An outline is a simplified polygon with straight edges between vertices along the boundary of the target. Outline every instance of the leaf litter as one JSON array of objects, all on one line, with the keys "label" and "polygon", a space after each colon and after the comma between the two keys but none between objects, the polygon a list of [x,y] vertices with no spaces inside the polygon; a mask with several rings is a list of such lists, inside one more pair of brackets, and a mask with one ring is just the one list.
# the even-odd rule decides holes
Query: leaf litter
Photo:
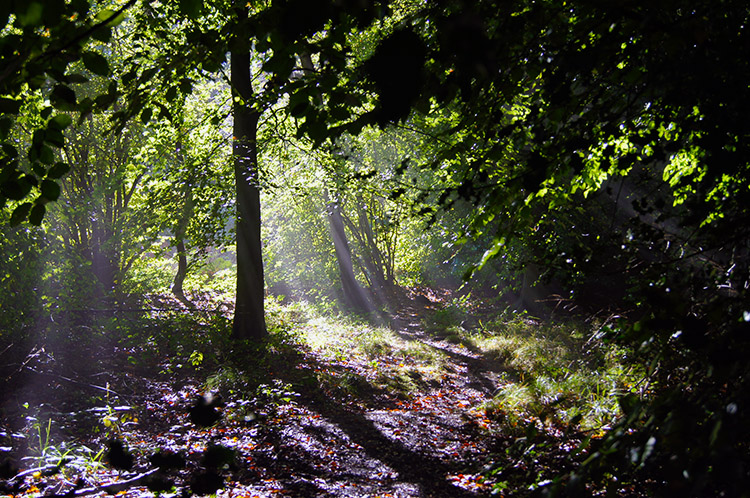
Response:
[{"label": "leaf litter", "polygon": [[[75,440],[78,448],[105,448],[107,440],[123,441],[121,458],[131,465],[118,470],[107,464],[106,454],[90,449],[84,459],[77,460],[74,450],[55,461],[42,455],[19,463],[19,470],[40,470],[6,477],[3,493],[16,496],[154,496],[183,496],[215,493],[218,497],[285,496],[378,497],[452,497],[488,495],[497,481],[487,467],[507,452],[519,435],[504,435],[496,420],[489,418],[482,408],[502,386],[501,377],[493,374],[503,367],[466,347],[431,335],[423,330],[420,310],[406,306],[396,317],[394,331],[406,341],[443,353],[444,368],[438,373],[427,371],[417,358],[391,354],[330,357],[310,348],[301,348],[275,365],[264,395],[249,400],[226,394],[227,402],[215,407],[216,418],[209,412],[204,424],[196,423],[196,399],[203,399],[205,383],[195,375],[139,376],[129,370],[108,373],[111,390],[129,393],[108,401],[127,404],[131,408],[107,411],[111,426],[81,434],[83,422],[55,414],[55,424],[78,425]],[[155,455],[175,455],[185,463],[172,469],[153,468]],[[501,477],[532,470],[524,459],[502,467]],[[576,440],[561,440],[558,455],[569,453]],[[3,419],[3,437],[12,440],[13,422]],[[209,462],[209,453],[226,450],[224,457]],[[556,467],[560,463],[537,462],[539,467]],[[549,428],[550,436],[559,437],[559,428]],[[393,382],[377,384],[384,377]]]}]

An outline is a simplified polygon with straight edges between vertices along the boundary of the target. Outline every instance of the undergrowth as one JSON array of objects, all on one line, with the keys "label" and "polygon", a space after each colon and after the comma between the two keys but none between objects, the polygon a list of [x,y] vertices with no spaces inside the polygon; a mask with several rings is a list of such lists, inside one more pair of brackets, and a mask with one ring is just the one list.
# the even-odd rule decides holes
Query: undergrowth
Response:
[{"label": "undergrowth", "polygon": [[499,417],[507,417],[512,423],[531,416],[561,424],[574,423],[582,430],[601,433],[621,414],[617,400],[641,379],[642,372],[628,365],[627,352],[610,345],[604,345],[592,339],[587,324],[575,322],[539,325],[529,321],[511,319],[490,324],[485,332],[464,334],[463,339],[486,356],[502,362],[506,367],[506,383],[486,408],[489,414]]},{"label": "undergrowth", "polygon": [[[130,365],[174,379],[181,376],[205,379],[204,391],[219,391],[227,398],[223,413],[229,423],[254,424],[273,418],[280,407],[293,403],[301,394],[339,398],[359,404],[381,394],[393,399],[413,399],[443,385],[447,377],[457,376],[455,354],[462,351],[492,365],[498,390],[484,405],[466,407],[467,412],[482,412],[492,423],[482,428],[488,436],[508,441],[502,453],[491,457],[485,472],[498,490],[518,484],[506,462],[527,462],[528,470],[570,435],[578,441],[601,437],[621,414],[617,398],[635,391],[644,373],[631,364],[627,351],[601,342],[595,332],[601,325],[578,321],[540,323],[520,315],[478,316],[464,300],[430,308],[423,313],[422,326],[431,341],[418,340],[366,317],[321,313],[319,309],[302,301],[286,304],[272,298],[266,301],[269,336],[260,344],[229,344],[231,322],[222,312],[191,315],[143,316],[116,323],[118,357],[111,359],[111,366]],[[29,412],[26,459],[37,466],[64,466],[74,474],[88,475],[102,466],[102,453],[80,444],[55,443],[54,421]],[[107,395],[97,401],[97,416],[101,439],[120,435],[137,419],[129,407],[117,407],[118,400],[110,398],[108,384]],[[542,474],[522,477],[528,482],[540,482]]]},{"label": "undergrowth", "polygon": [[[491,401],[479,408],[511,433],[523,433],[526,423],[532,419],[540,427],[567,427],[600,437],[620,415],[618,398],[634,389],[644,374],[629,361],[627,351],[602,343],[594,333],[600,325],[577,321],[540,323],[519,315],[479,319],[467,313],[465,302],[443,307],[426,316],[421,325],[433,336],[478,354],[498,367],[501,386]],[[374,324],[361,317],[342,315],[323,315],[305,301],[284,305],[276,299],[267,302],[270,337],[256,370],[274,371],[285,367],[271,364],[283,357],[306,351],[327,366],[316,371],[313,381],[332,392],[353,396],[362,395],[365,390],[386,391],[396,396],[408,397],[440,382],[451,360],[444,351],[419,341],[408,339],[386,326]],[[234,384],[258,385],[273,380],[256,378],[254,382],[244,375],[223,367],[219,375],[225,381],[210,383],[212,388]]]}]

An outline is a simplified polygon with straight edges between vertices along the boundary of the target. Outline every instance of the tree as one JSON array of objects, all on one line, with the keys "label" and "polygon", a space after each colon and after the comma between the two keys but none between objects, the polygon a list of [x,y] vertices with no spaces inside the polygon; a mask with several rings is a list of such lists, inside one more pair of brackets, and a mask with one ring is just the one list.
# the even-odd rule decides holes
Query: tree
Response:
[{"label": "tree", "polygon": [[[235,94],[234,111],[237,204],[238,284],[234,333],[237,338],[260,338],[266,333],[263,312],[263,272],[260,247],[260,212],[258,199],[257,128],[262,112],[288,95],[287,111],[301,120],[299,131],[308,134],[318,143],[328,137],[327,121],[330,110],[327,100],[314,103],[316,98],[337,86],[335,75],[346,67],[347,37],[354,27],[370,22],[375,11],[369,7],[349,14],[345,5],[308,2],[292,2],[265,7],[259,6],[250,11],[241,3],[228,7],[220,2],[207,4],[214,10],[201,17],[200,2],[188,2],[197,8],[147,5],[137,12],[133,22],[140,48],[126,63],[123,76],[128,104],[116,117],[121,120],[138,114],[145,122],[155,116],[152,109],[160,109],[159,117],[168,117],[171,113],[159,93],[150,91],[156,87],[167,88],[165,96],[192,91],[191,76],[220,71],[227,53],[232,52],[230,83]],[[301,54],[313,54],[324,63],[315,74],[304,78],[290,78]],[[251,48],[258,54],[263,76],[253,89],[250,60]],[[176,33],[168,25],[181,18],[185,23],[182,31]],[[329,19],[337,19],[336,23],[324,30]],[[311,41],[314,34],[323,34],[322,38]],[[339,99],[343,90],[337,90]]]},{"label": "tree", "polygon": [[[722,481],[744,483],[747,477],[733,461],[742,460],[743,445],[723,438],[724,427],[744,425],[732,401],[747,394],[741,362],[732,355],[741,341],[747,297],[742,287],[748,264],[745,229],[747,216],[748,162],[750,150],[740,137],[746,136],[746,80],[748,75],[747,6],[740,2],[692,4],[689,9],[669,1],[611,8],[588,3],[567,4],[474,2],[430,6],[423,13],[440,35],[422,38],[432,58],[425,91],[437,104],[455,105],[462,119],[434,169],[462,156],[468,159],[456,173],[464,178],[443,200],[458,196],[478,205],[472,225],[481,234],[494,227],[496,238],[477,266],[503,254],[508,241],[550,215],[561,206],[588,201],[607,179],[647,171],[652,187],[667,178],[676,202],[690,209],[664,210],[662,195],[630,197],[643,222],[611,250],[622,245],[625,267],[638,286],[629,291],[641,318],[622,325],[612,337],[634,347],[650,365],[657,391],[648,400],[626,395],[622,401],[625,418],[581,470],[593,480],[611,472],[621,480],[637,476],[662,477],[693,495],[719,491]],[[660,223],[646,222],[651,213],[675,217],[678,223],[691,227],[693,235],[680,243],[664,244],[668,249],[657,259],[653,246],[670,237],[663,218]],[[706,264],[707,248],[724,253],[718,266]],[[554,260],[564,267],[569,253],[558,251]],[[570,236],[586,246],[583,232]],[[702,268],[699,277],[685,267]],[[578,479],[563,482],[573,489]],[[716,294],[719,285],[730,295]]]},{"label": "tree", "polygon": [[356,279],[352,259],[352,253],[347,238],[340,205],[338,199],[330,200],[326,191],[326,209],[330,227],[330,233],[337,259],[344,300],[348,305],[360,312],[369,312],[374,309],[367,294]]},{"label": "tree", "polygon": [[[422,195],[427,213],[463,200],[475,207],[465,235],[493,238],[475,266],[479,268],[505,252],[510,240],[531,240],[534,226],[557,232],[564,220],[550,221],[560,207],[588,202],[607,181],[645,171],[652,185],[666,180],[679,209],[663,210],[663,196],[635,196],[635,212],[644,220],[653,212],[669,215],[695,233],[658,254],[650,247],[668,237],[663,220],[640,223],[625,244],[626,269],[639,284],[629,295],[643,315],[619,327],[613,338],[640,349],[661,389],[646,401],[623,396],[624,421],[583,469],[594,469],[600,464],[624,477],[666,471],[697,495],[716,469],[738,469],[726,464],[744,449],[726,433],[749,425],[734,399],[747,398],[746,368],[737,354],[722,362],[721,354],[742,350],[746,334],[749,199],[750,193],[747,80],[750,75],[749,10],[745,1],[699,2],[687,6],[671,0],[613,6],[587,2],[513,1],[385,2],[382,17],[374,2],[290,0],[256,7],[249,14],[217,2],[184,1],[179,10],[170,4],[143,4],[136,19],[141,43],[159,47],[132,57],[118,84],[85,104],[77,100],[67,83],[65,57],[80,59],[94,72],[109,72],[96,53],[69,42],[87,39],[89,30],[116,22],[115,13],[102,15],[101,25],[70,21],[77,12],[88,14],[79,1],[64,5],[65,23],[45,8],[37,19],[18,6],[13,28],[29,34],[26,39],[11,29],[3,39],[3,58],[23,76],[1,79],[2,104],[13,117],[21,111],[24,77],[32,83],[32,93],[49,96],[53,106],[42,105],[29,149],[30,169],[20,169],[18,147],[6,139],[13,120],[3,120],[3,201],[12,200],[15,220],[41,221],[56,178],[52,149],[63,144],[59,136],[70,120],[52,112],[108,107],[122,90],[128,97],[128,106],[116,112],[121,121],[137,115],[144,120],[169,118],[168,94],[191,91],[193,77],[220,71],[229,51],[243,81],[250,72],[244,56],[252,48],[259,55],[257,89],[238,79],[234,86],[241,103],[237,108],[238,158],[257,159],[255,132],[264,112],[280,102],[316,146],[371,125],[385,127],[422,112],[429,130],[441,140],[437,152],[419,165],[443,177],[443,190]],[[257,162],[239,167],[241,217],[250,223],[245,255],[258,263],[259,216],[251,173]],[[541,244],[562,269],[570,258],[558,246],[586,247],[584,232]],[[237,309],[253,312],[260,331],[261,272],[254,271],[254,291],[244,290]],[[302,53],[316,61],[316,71],[297,78]],[[679,411],[679,388],[690,386],[690,410]],[[429,128],[431,117],[449,114],[451,126]],[[687,258],[702,273],[694,278],[685,271]],[[51,25],[49,40],[34,30]],[[248,335],[251,325],[240,325],[236,335]],[[737,483],[747,478],[739,471],[730,472]],[[679,440],[691,436],[690,453]],[[40,43],[42,56],[33,55],[33,43]],[[46,70],[54,81],[44,90]],[[698,429],[686,434],[687,419]],[[24,42],[16,56],[13,40]],[[66,55],[55,66],[51,55]]]},{"label": "tree", "polygon": [[154,240],[160,227],[150,216],[143,205],[137,206],[137,197],[147,173],[146,166],[135,158],[145,141],[144,129],[133,123],[128,131],[116,135],[103,133],[107,125],[103,115],[89,117],[70,130],[64,154],[66,162],[76,164],[77,168],[63,179],[61,201],[52,207],[53,230],[62,238],[64,251],[80,258],[79,262],[90,268],[95,281],[89,283],[96,296],[114,300],[126,273],[135,260],[141,255],[150,240]]},{"label": "tree", "polygon": [[[250,59],[250,42],[238,32],[231,54],[231,81],[233,94],[234,138],[233,152],[235,164],[235,179],[237,194],[237,218],[236,227],[237,259],[237,286],[235,316],[233,326],[234,338],[258,340],[267,334],[264,312],[264,283],[260,227],[261,223],[257,139],[257,130],[260,113],[254,106],[256,99],[251,80]],[[238,7],[243,2],[234,2],[238,19],[246,19],[248,15],[247,7]]]}]

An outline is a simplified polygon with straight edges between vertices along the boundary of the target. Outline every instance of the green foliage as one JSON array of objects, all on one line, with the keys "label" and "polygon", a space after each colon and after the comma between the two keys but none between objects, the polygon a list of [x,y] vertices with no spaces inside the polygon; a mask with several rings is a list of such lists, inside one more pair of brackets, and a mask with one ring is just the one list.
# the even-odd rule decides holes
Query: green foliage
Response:
[{"label": "green foliage", "polygon": [[[267,165],[276,151],[306,143],[302,151],[276,156],[290,187],[264,203],[268,208],[268,279],[326,302],[327,289],[313,296],[316,282],[336,280],[335,262],[322,208],[332,200],[339,203],[359,256],[361,281],[394,280],[399,266],[414,283],[460,273],[480,276],[500,291],[505,284],[520,286],[513,270],[535,264],[538,276],[557,280],[577,304],[632,311],[608,338],[637,353],[649,372],[651,390],[638,399],[623,397],[624,418],[581,469],[582,479],[667,476],[687,494],[720,493],[719,480],[743,489],[748,478],[730,460],[746,466],[744,438],[727,438],[728,431],[747,426],[737,400],[747,398],[747,369],[734,354],[743,347],[747,298],[750,146],[747,141],[748,7],[738,0],[682,4],[666,0],[617,7],[595,3],[464,1],[423,3],[275,2],[236,9],[222,1],[129,2],[94,9],[88,1],[4,2],[0,40],[0,209],[10,224],[54,222],[46,232],[2,232],[0,282],[9,290],[0,303],[22,311],[17,322],[0,317],[17,330],[33,321],[30,308],[78,310],[93,296],[126,286],[130,269],[162,231],[188,241],[194,259],[210,246],[224,243],[232,204],[224,201],[229,173],[209,142],[228,156],[218,129],[224,118],[221,87],[201,88],[203,77],[221,75],[228,55],[253,46],[253,82],[242,104],[263,114],[262,143],[268,144]],[[544,397],[560,366],[519,364],[539,379],[520,394]],[[128,53],[115,53],[111,39],[121,35]],[[33,291],[33,278],[48,275],[44,289]],[[186,96],[204,93],[207,111]],[[55,263],[49,270],[39,268],[42,253]],[[434,233],[415,243],[422,227],[433,227]],[[287,231],[289,208],[299,224]],[[441,329],[455,317],[437,315]],[[449,331],[460,342],[466,340],[458,328]],[[119,134],[101,134],[113,122]],[[146,129],[159,131],[141,144]],[[145,293],[144,280],[130,286]],[[435,252],[438,237],[449,244]],[[190,153],[176,152],[179,139]],[[101,334],[105,319],[92,328]],[[408,129],[425,140],[400,133]],[[429,253],[421,266],[416,255]]]},{"label": "green foliage", "polygon": [[[49,168],[54,162],[54,151],[63,147],[65,140],[61,132],[71,124],[71,119],[57,115],[47,120],[54,110],[62,112],[91,110],[90,100],[79,99],[72,85],[81,79],[67,71],[81,59],[86,68],[96,74],[106,76],[110,69],[105,58],[96,52],[81,49],[94,40],[109,42],[112,27],[120,22],[121,14],[133,5],[136,1],[125,2],[115,11],[107,9],[92,13],[89,2],[36,1],[26,4],[5,2],[0,15],[3,31],[0,37],[0,64],[7,69],[0,80],[3,114],[0,129],[0,162],[3,172],[0,182],[0,208],[5,208],[9,201],[20,201],[30,196],[34,201],[13,204],[12,222],[17,224],[28,219],[32,224],[40,225],[45,211],[45,204],[56,199],[56,190],[50,186],[59,177],[58,172],[63,166]],[[27,120],[31,114],[37,121],[29,128],[34,140],[23,144],[29,162],[26,166],[19,163],[20,154],[9,132],[17,122]],[[40,102],[39,96],[45,96],[49,103],[28,107],[29,103]],[[44,182],[49,186],[40,191],[33,189]]]},{"label": "green foliage", "polygon": [[[2,332],[0,336],[4,343],[11,343],[17,339],[24,338],[24,328],[31,326],[35,322],[36,316],[34,312],[41,305],[38,294],[33,290],[37,287],[39,277],[42,273],[42,268],[40,254],[41,250],[40,245],[42,235],[38,229],[19,227],[10,227],[4,224],[0,227],[0,252],[3,256],[0,260],[0,328]],[[2,213],[7,216],[7,212]]]}]

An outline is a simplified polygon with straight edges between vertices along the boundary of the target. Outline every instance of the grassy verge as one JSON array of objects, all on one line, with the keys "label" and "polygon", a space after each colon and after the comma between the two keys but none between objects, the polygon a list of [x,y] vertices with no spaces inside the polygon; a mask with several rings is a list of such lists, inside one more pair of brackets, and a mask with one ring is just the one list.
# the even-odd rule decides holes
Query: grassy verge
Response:
[{"label": "grassy verge", "polygon": [[[520,315],[507,315],[481,320],[455,305],[448,305],[426,315],[421,324],[432,338],[463,348],[497,367],[500,387],[494,397],[482,407],[490,418],[512,431],[532,419],[542,426],[563,426],[600,436],[620,414],[617,397],[630,391],[640,380],[642,372],[632,365],[625,350],[601,343],[594,334],[602,324],[571,321],[564,323],[540,323]],[[332,369],[318,371],[317,380],[328,388],[355,395],[364,387],[404,397],[439,384],[450,368],[450,357],[441,349],[407,338],[385,326],[375,326],[363,320],[342,315],[323,316],[305,302],[283,306],[275,302],[269,305],[269,321],[271,330],[284,330],[293,337],[298,346],[309,351]]]}]

